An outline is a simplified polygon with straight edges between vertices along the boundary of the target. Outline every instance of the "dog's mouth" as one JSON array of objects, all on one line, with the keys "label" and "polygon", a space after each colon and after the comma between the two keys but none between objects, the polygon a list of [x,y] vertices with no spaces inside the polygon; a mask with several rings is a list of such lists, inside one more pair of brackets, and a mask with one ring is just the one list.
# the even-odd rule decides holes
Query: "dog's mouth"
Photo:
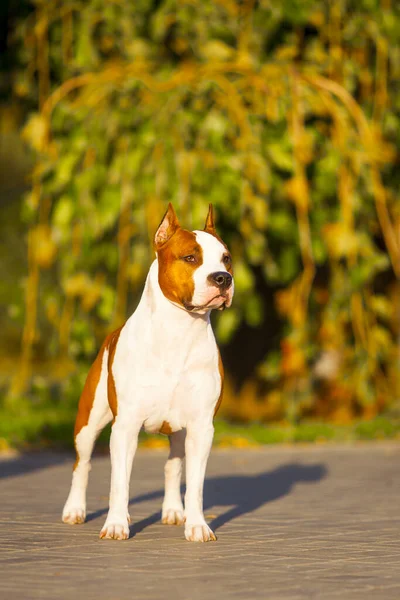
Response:
[{"label": "dog's mouth", "polygon": [[[183,302],[185,309],[190,312],[196,312],[209,309],[215,308],[218,310],[223,310],[226,308],[226,304],[228,300],[227,296],[224,294],[218,294],[210,299],[206,304],[202,305],[194,305],[187,302]],[[215,300],[219,299],[223,300],[219,306],[211,306]]]}]

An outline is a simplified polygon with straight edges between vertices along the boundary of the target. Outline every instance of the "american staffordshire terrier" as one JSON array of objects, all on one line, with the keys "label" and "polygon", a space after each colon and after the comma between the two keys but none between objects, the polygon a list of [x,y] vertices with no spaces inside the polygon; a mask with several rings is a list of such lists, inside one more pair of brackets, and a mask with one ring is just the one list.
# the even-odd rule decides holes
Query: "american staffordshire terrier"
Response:
[{"label": "american staffordshire terrier", "polygon": [[[154,239],[155,259],[150,268],[139,305],[124,325],[106,338],[90,370],[80,399],[74,433],[76,457],[70,492],[63,511],[63,523],[75,524],[84,523],[86,515],[86,493],[91,456],[95,440],[106,424],[113,420],[110,442],[111,463],[112,467],[109,512],[100,534],[101,538],[123,540],[128,538],[130,518],[128,511],[130,475],[140,430],[169,435],[170,453],[165,466],[165,494],[162,507],[162,522],[166,524],[185,524],[186,540],[205,542],[217,539],[203,516],[203,488],[206,466],[213,439],[213,418],[220,404],[223,384],[223,367],[210,322],[210,311],[231,306],[234,289],[231,254],[216,232],[212,204],[209,209],[204,230],[191,232],[182,228],[170,203]],[[186,454],[186,492],[184,509],[180,491],[182,463]]]}]

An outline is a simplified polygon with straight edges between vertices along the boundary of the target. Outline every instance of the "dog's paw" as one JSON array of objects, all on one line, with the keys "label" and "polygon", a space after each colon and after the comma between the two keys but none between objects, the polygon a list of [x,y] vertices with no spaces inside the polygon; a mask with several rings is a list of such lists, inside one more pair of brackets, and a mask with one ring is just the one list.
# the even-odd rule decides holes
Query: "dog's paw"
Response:
[{"label": "dog's paw", "polygon": [[207,524],[203,524],[197,525],[186,524],[185,531],[185,537],[187,541],[200,542],[216,541],[217,539],[213,531],[209,528]]},{"label": "dog's paw", "polygon": [[85,508],[79,507],[65,507],[63,511],[62,517],[62,521],[67,524],[81,524],[85,522],[86,512]]},{"label": "dog's paw", "polygon": [[129,538],[129,528],[127,522],[123,523],[111,523],[106,522],[100,533],[100,539],[106,539],[125,540]]},{"label": "dog's paw", "polygon": [[185,521],[184,517],[183,508],[181,509],[163,509],[162,514],[162,523],[170,525],[182,525]]}]

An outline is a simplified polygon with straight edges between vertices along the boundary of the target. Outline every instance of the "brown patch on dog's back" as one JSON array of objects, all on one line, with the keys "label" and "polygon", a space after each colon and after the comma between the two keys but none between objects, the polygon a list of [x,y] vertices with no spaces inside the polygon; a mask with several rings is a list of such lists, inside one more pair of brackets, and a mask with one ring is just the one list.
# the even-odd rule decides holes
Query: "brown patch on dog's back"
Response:
[{"label": "brown patch on dog's back", "polygon": [[[159,271],[158,278],[160,287],[164,295],[171,301],[185,306],[190,304],[192,300],[194,292],[194,287],[193,272],[203,263],[203,254],[201,246],[197,242],[195,233],[180,228],[163,247],[158,250]],[[195,262],[185,262],[184,256],[195,256]]]},{"label": "brown patch on dog's back", "polygon": [[224,369],[220,352],[218,348],[218,367],[221,379],[221,388],[220,395],[217,401],[214,411],[214,417],[215,417],[218,411],[222,401],[223,396],[224,380]]}]

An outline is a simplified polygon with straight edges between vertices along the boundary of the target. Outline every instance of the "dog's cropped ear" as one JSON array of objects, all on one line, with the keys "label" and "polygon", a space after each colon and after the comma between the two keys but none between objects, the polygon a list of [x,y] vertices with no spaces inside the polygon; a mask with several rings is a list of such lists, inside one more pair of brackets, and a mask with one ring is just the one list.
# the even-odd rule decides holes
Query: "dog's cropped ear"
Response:
[{"label": "dog's cropped ear", "polygon": [[204,231],[213,235],[216,235],[215,223],[214,218],[214,214],[213,205],[209,203],[209,209],[206,220]]},{"label": "dog's cropped ear", "polygon": [[171,203],[169,203],[168,208],[156,232],[154,239],[154,247],[156,251],[168,241],[180,227],[180,225],[173,207]]}]

